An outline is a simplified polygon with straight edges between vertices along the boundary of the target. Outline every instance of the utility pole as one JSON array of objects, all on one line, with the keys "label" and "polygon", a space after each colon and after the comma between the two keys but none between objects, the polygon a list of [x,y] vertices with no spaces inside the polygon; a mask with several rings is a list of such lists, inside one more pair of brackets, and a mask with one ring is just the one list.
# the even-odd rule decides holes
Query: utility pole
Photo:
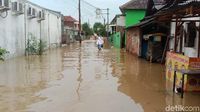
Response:
[{"label": "utility pole", "polygon": [[[109,8],[105,9],[103,9],[97,8],[96,10],[96,14],[97,16],[105,14],[107,15],[107,23],[106,27],[107,33],[107,39],[109,36]],[[105,24],[105,18],[102,16],[104,20],[104,26]],[[104,11],[104,13],[101,12]],[[106,12],[105,13],[105,11],[106,11]]]},{"label": "utility pole", "polygon": [[107,39],[109,36],[109,8],[107,8]]},{"label": "utility pole", "polygon": [[78,6],[79,14],[79,43],[83,42],[82,41],[81,34],[81,0],[79,0]]}]

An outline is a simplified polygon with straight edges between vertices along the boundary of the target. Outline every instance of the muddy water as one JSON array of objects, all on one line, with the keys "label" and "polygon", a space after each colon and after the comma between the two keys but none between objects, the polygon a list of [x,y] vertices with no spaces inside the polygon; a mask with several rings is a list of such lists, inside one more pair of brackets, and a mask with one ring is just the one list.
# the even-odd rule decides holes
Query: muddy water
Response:
[{"label": "muddy water", "polygon": [[93,41],[84,41],[80,48],[79,44],[75,44],[59,49],[51,50],[41,57],[36,56],[22,57],[13,59],[0,63],[0,112],[144,112],[165,112],[165,107],[169,105],[177,105],[200,106],[200,95],[197,93],[187,93],[183,100],[180,99],[180,96],[172,94],[171,90],[167,89],[164,74],[164,66],[157,64],[150,64],[143,60],[141,60],[126,53],[122,50],[120,51],[116,49],[105,49],[99,53]]}]

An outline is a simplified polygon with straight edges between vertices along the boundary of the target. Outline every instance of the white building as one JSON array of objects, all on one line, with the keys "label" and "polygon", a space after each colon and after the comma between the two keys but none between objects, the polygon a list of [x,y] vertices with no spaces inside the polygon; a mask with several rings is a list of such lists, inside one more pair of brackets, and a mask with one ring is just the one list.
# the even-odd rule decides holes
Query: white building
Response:
[{"label": "white building", "polygon": [[25,49],[27,45],[27,41],[30,37],[32,35],[38,39],[41,39],[46,42],[48,47],[53,47],[58,46],[61,42],[61,31],[62,33],[61,24],[61,13],[47,9],[35,4],[30,2],[26,0],[0,0],[0,47],[4,48],[10,52],[9,55],[10,59],[12,57],[23,55],[25,54]]}]

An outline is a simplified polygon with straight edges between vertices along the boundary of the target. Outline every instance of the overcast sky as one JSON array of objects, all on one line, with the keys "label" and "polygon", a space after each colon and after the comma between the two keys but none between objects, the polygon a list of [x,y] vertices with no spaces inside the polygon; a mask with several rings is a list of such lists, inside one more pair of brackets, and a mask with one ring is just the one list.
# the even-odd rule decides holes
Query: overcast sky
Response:
[{"label": "overcast sky", "polygon": [[[85,22],[90,22],[88,23],[92,24],[99,21],[103,22],[103,19],[101,18],[96,18],[95,9],[95,8],[91,6],[84,2],[83,1],[85,1],[91,4],[96,7],[103,9],[108,8],[110,9],[110,20],[113,19],[114,15],[119,14],[121,13],[119,9],[119,6],[129,1],[130,0],[83,0],[82,2],[82,21]],[[62,14],[66,15],[70,15],[74,17],[76,19],[78,19],[78,0],[28,0],[30,1],[46,8],[48,8],[57,11],[62,12]],[[103,16],[106,17],[106,15]]]}]

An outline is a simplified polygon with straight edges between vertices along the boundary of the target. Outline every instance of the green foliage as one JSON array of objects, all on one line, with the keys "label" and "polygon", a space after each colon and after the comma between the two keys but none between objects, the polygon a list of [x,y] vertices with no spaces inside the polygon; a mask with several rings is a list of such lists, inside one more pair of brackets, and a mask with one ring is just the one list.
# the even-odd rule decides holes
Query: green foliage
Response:
[{"label": "green foliage", "polygon": [[0,47],[0,60],[4,60],[4,58],[5,54],[10,53],[5,49]]},{"label": "green foliage", "polygon": [[102,36],[106,36],[106,25],[105,27],[102,23],[96,22],[98,23],[95,23],[93,27],[94,33],[95,33]]},{"label": "green foliage", "polygon": [[39,50],[38,48],[39,52],[39,55],[42,55],[45,50],[45,49],[47,46],[46,42],[42,41],[42,39],[40,39],[39,42],[38,46]]},{"label": "green foliage", "polygon": [[82,26],[83,30],[84,31],[86,36],[90,36],[93,35],[93,31],[91,27],[90,29],[90,25],[88,23],[84,23]]},{"label": "green foliage", "polygon": [[46,46],[47,46],[46,43],[47,42],[45,42],[40,39],[39,40],[34,36],[31,34],[30,33],[30,37],[27,42],[27,46],[26,50],[28,54],[35,55],[42,55],[45,50]]}]

